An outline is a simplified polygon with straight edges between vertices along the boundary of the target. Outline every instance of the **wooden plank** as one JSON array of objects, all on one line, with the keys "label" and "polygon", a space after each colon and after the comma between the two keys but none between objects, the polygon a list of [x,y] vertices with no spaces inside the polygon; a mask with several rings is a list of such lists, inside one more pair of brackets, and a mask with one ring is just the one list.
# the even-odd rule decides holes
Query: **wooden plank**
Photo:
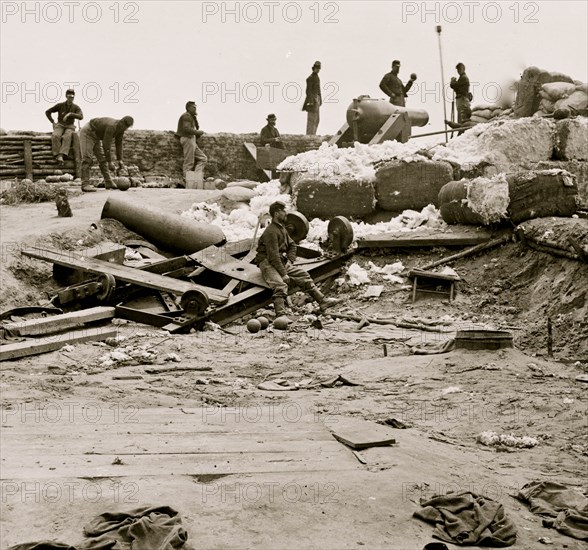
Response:
[{"label": "wooden plank", "polygon": [[271,170],[266,170],[259,168],[258,164],[257,163],[257,150],[256,146],[252,143],[246,142],[244,142],[244,146],[254,160],[258,168],[263,171],[263,172],[266,176],[269,182],[272,179],[272,175]]},{"label": "wooden plank", "polygon": [[177,295],[181,295],[191,290],[198,290],[204,292],[212,303],[223,304],[227,302],[228,296],[216,289],[152,273],[91,258],[84,258],[71,251],[64,253],[36,247],[31,247],[22,251],[22,255],[55,263],[63,266],[78,269],[97,274],[110,274],[118,280],[157,290],[170,292]]},{"label": "wooden plank", "polygon": [[101,341],[117,335],[117,330],[109,326],[97,328],[72,330],[60,335],[56,335],[46,338],[33,339],[22,342],[4,345],[0,346],[0,361],[12,360],[22,357],[44,353],[57,350],[67,344],[80,343],[90,341]]},{"label": "wooden plank", "polygon": [[464,232],[425,234],[416,234],[412,232],[394,232],[375,235],[368,235],[357,240],[358,248],[394,248],[417,247],[446,246],[465,246],[481,244],[487,242],[492,238],[492,234],[486,231],[479,231],[470,233]]},{"label": "wooden plank", "polygon": [[51,456],[62,456],[66,447],[69,455],[135,455],[182,454],[267,453],[303,453],[311,450],[319,452],[327,451],[334,452],[340,446],[326,430],[316,433],[305,433],[304,437],[285,433],[269,433],[259,437],[252,437],[248,435],[183,433],[179,434],[145,434],[131,438],[126,434],[109,435],[105,438],[96,433],[92,438],[80,434],[76,437],[71,437],[67,434],[53,434],[40,437],[36,434],[20,435],[2,439],[3,448],[2,453],[3,465],[17,462],[23,454]]},{"label": "wooden plank", "polygon": [[327,425],[331,431],[334,438],[353,449],[358,450],[381,446],[387,446],[396,442],[393,431],[388,427],[369,421],[360,418],[346,417],[338,417],[330,419]]},{"label": "wooden plank", "polygon": [[33,168],[32,149],[31,140],[28,139],[24,141],[24,154],[25,174],[26,178],[33,180]]},{"label": "wooden plank", "polygon": [[[294,403],[246,407],[248,421],[236,413],[238,407],[223,408],[228,416],[219,415],[216,422],[207,422],[213,411],[205,408],[184,410],[160,408],[136,410],[137,416],[143,421],[139,424],[113,421],[112,416],[100,413],[113,412],[110,404],[105,404],[102,411],[97,403],[73,405],[64,400],[64,413],[56,420],[55,414],[59,411],[60,402],[51,402],[51,408],[37,416],[29,404],[23,404],[23,409],[4,410],[0,435],[0,449],[2,453],[1,479],[23,479],[149,475],[154,476],[281,472],[333,471],[357,470],[360,466],[347,450],[331,438],[330,433],[311,411],[292,411]],[[86,416],[79,414],[85,407]]]},{"label": "wooden plank", "polygon": [[321,471],[328,472],[334,471],[357,470],[360,466],[356,459],[339,444],[339,449],[320,453],[310,451],[283,453],[224,453],[200,454],[136,455],[122,456],[122,464],[113,464],[117,458],[121,458],[118,454],[108,455],[72,455],[56,457],[46,456],[26,456],[10,465],[3,462],[0,479],[35,479],[116,477],[224,474],[236,474]]},{"label": "wooden plank", "polygon": [[115,315],[115,307],[96,307],[89,309],[52,316],[15,322],[4,325],[3,328],[7,330],[12,334],[16,336],[37,336],[56,332],[76,327],[85,323],[106,319],[112,319]]},{"label": "wooden plank", "polygon": [[[263,277],[259,268],[245,260],[240,260],[228,259],[221,263],[205,262],[201,262],[204,267],[211,271],[228,276],[237,281],[241,281],[265,288],[270,288]],[[255,251],[248,258],[250,261],[255,255]],[[222,291],[227,293],[227,285]],[[231,288],[228,292],[232,291]]]}]

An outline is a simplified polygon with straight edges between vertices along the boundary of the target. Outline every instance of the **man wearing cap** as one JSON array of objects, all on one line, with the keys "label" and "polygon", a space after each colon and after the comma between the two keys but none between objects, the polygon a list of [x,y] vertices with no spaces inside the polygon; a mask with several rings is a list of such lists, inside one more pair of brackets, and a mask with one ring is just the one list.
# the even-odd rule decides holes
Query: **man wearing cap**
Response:
[{"label": "man wearing cap", "polygon": [[179,118],[176,135],[180,140],[182,146],[184,159],[183,166],[184,181],[186,181],[186,172],[194,170],[197,163],[207,163],[207,157],[199,147],[196,140],[205,133],[199,129],[199,124],[197,118],[197,109],[194,101],[188,101],[185,106],[186,112]]},{"label": "man wearing cap", "polygon": [[[74,120],[83,120],[83,114],[81,108],[77,105],[73,103],[75,96],[75,91],[69,88],[66,92],[66,101],[55,105],[47,110],[45,114],[52,124],[53,128],[52,139],[52,149],[53,155],[60,164],[64,162],[64,156],[67,156],[72,144],[72,140],[75,130]],[[53,121],[52,113],[57,113],[57,122]]]},{"label": "man wearing cap", "polygon": [[452,77],[450,83],[450,87],[454,90],[455,94],[457,113],[458,119],[458,123],[462,123],[469,119],[467,112],[469,108],[471,114],[471,106],[470,99],[471,95],[469,91],[470,86],[470,82],[465,70],[466,69],[464,64],[460,62],[455,67],[460,78]]},{"label": "man wearing cap", "polygon": [[111,146],[113,139],[115,143],[117,164],[119,169],[124,168],[123,160],[123,133],[134,124],[134,119],[130,116],[126,116],[119,120],[111,118],[98,118],[92,119],[80,130],[80,143],[82,158],[82,168],[81,172],[82,186],[82,191],[87,192],[97,191],[95,187],[90,184],[90,171],[94,154],[98,161],[100,170],[104,179],[105,188],[111,190],[114,186],[109,170],[116,171],[111,159]]},{"label": "man wearing cap", "polygon": [[279,132],[275,126],[277,118],[275,114],[269,114],[267,118],[267,125],[260,131],[261,147],[270,147],[282,149],[286,149],[281,139]]},{"label": "man wearing cap", "polygon": [[325,297],[316,286],[308,273],[299,267],[293,265],[296,259],[297,248],[285,226],[287,220],[286,205],[278,200],[270,205],[269,210],[272,220],[259,239],[257,247],[256,262],[260,269],[264,279],[273,291],[273,298],[276,317],[286,314],[286,298],[288,294],[288,286],[291,282],[299,287],[317,301],[321,309],[324,310],[340,303],[343,300]]},{"label": "man wearing cap", "polygon": [[321,68],[321,61],[316,61],[312,67],[312,73],[306,80],[306,96],[302,110],[307,112],[307,122],[306,135],[316,135],[320,118],[319,110],[322,104],[322,100],[320,84],[320,79],[318,74]]},{"label": "man wearing cap", "polygon": [[383,77],[380,83],[380,89],[389,97],[392,104],[403,107],[405,106],[405,98],[408,92],[411,88],[413,84],[417,79],[417,75],[412,73],[409,80],[405,86],[398,76],[400,68],[400,61],[395,59],[392,63],[392,70]]}]

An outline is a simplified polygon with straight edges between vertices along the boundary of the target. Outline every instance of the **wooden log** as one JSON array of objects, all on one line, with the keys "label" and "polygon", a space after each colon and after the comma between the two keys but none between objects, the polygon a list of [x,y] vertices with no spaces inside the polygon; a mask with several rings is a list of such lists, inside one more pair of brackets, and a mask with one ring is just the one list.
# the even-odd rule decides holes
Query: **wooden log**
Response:
[{"label": "wooden log", "polygon": [[117,336],[117,329],[109,326],[99,328],[83,329],[73,330],[60,335],[46,338],[37,338],[21,342],[10,344],[0,346],[0,361],[11,360],[27,356],[39,354],[57,350],[67,344],[80,343],[90,341],[102,341],[108,338]]},{"label": "wooden log", "polygon": [[28,320],[6,324],[3,328],[13,335],[18,336],[38,336],[50,334],[77,327],[86,323],[101,320],[114,318],[115,312],[115,308],[111,307],[95,307],[86,310],[78,311],[47,317]]},{"label": "wooden log", "polygon": [[32,180],[33,176],[32,153],[31,144],[31,140],[24,140],[24,156],[25,174],[27,178]]},{"label": "wooden log", "polygon": [[511,240],[511,233],[481,244],[439,260],[432,262],[421,267],[420,269],[426,271],[438,266],[452,262],[458,259],[472,255],[482,251],[490,249],[505,243]]},{"label": "wooden log", "polygon": [[27,139],[34,141],[42,142],[51,140],[51,135],[15,135],[14,134],[10,135],[0,136],[0,142],[21,142]]}]

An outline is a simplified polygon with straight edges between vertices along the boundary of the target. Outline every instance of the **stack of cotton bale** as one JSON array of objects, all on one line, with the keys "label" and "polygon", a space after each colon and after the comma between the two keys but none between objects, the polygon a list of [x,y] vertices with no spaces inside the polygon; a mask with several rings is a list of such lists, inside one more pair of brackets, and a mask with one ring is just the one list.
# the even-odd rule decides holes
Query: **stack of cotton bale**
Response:
[{"label": "stack of cotton bale", "polygon": [[355,144],[353,148],[341,148],[324,144],[317,150],[290,157],[279,166],[279,170],[288,170],[292,172],[289,183],[292,191],[293,202],[298,210],[310,219],[314,218],[329,219],[339,215],[355,219],[365,218],[377,209],[398,212],[408,209],[420,210],[430,204],[436,204],[439,190],[443,185],[454,178],[452,166],[447,162],[431,160],[419,152],[419,145],[416,141],[403,144],[395,141],[387,141],[377,145]]},{"label": "stack of cotton bale", "polygon": [[451,224],[457,223],[479,225],[489,225],[508,220],[516,224],[530,219],[550,216],[570,217],[578,210],[578,189],[575,176],[567,171],[559,169],[525,171],[507,175],[499,174],[491,178],[480,177],[472,179],[464,179],[446,184],[439,193],[440,212],[445,222]]},{"label": "stack of cotton bale", "polygon": [[488,176],[503,172],[511,172],[519,170],[525,164],[546,161],[552,159],[555,137],[555,124],[553,120],[539,117],[529,117],[520,119],[502,119],[474,127],[462,135],[432,149],[433,160],[450,162],[459,168],[462,177]]}]

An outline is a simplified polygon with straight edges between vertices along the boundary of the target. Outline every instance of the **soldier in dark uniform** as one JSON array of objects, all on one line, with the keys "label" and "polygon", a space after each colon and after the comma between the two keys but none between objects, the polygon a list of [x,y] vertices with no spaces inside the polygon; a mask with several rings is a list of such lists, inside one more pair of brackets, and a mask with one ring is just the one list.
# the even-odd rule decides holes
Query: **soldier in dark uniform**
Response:
[{"label": "soldier in dark uniform", "polygon": [[383,77],[380,83],[380,89],[389,97],[392,104],[403,107],[405,106],[405,99],[414,82],[417,78],[416,74],[412,73],[409,80],[405,86],[398,76],[400,68],[400,61],[395,59],[392,63],[392,70]]},{"label": "soldier in dark uniform", "polygon": [[462,123],[466,121],[468,117],[466,115],[468,109],[471,109],[471,96],[469,91],[470,83],[465,71],[465,66],[463,63],[459,63],[455,66],[460,78],[453,77],[451,78],[450,87],[455,91],[457,113],[458,117],[458,123]]},{"label": "soldier in dark uniform", "polygon": [[306,95],[304,104],[302,110],[307,112],[307,122],[306,135],[316,135],[320,118],[320,108],[322,104],[322,100],[320,84],[320,79],[318,74],[321,69],[321,61],[316,61],[313,65],[311,74],[306,80]]}]

